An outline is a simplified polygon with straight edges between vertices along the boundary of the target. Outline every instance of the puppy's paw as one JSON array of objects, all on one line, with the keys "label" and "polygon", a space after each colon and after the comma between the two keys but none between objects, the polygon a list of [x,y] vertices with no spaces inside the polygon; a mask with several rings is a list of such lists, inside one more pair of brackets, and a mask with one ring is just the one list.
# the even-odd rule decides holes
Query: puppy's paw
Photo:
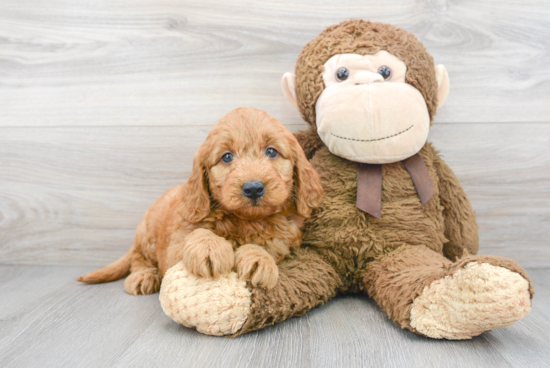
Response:
[{"label": "puppy's paw", "polygon": [[200,278],[217,278],[223,276],[227,276],[232,270],[234,263],[234,254],[232,244],[223,238],[206,229],[196,229],[185,238],[182,250],[182,259],[187,270],[193,275]]},{"label": "puppy's paw", "polygon": [[264,249],[257,245],[253,244],[248,244],[238,248],[235,253],[235,263],[238,275],[241,280],[250,281],[253,286],[260,286],[269,289],[273,288],[277,283],[279,275],[278,268],[275,261]]},{"label": "puppy's paw", "polygon": [[156,271],[143,270],[132,273],[126,278],[124,283],[124,287],[127,293],[135,296],[140,295],[149,295],[159,291],[161,282],[159,275]]}]

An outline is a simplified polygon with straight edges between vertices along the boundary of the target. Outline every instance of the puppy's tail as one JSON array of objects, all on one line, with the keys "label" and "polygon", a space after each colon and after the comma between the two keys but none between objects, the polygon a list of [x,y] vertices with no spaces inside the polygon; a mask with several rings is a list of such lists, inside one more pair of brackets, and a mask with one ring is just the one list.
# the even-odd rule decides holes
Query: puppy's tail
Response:
[{"label": "puppy's tail", "polygon": [[128,274],[130,270],[132,254],[134,251],[134,245],[129,250],[124,256],[112,263],[107,266],[97,270],[88,273],[76,279],[76,280],[84,283],[93,284],[115,281],[124,277]]}]

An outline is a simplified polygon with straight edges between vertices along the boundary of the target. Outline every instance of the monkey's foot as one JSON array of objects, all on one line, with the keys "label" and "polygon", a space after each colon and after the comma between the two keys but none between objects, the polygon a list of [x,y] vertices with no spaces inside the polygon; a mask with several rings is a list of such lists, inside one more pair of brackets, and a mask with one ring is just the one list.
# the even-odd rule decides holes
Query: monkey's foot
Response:
[{"label": "monkey's foot", "polygon": [[235,272],[231,272],[228,276],[212,280],[195,277],[187,271],[182,261],[167,271],[162,282],[159,299],[164,312],[175,321],[187,327],[193,327],[203,334],[220,336],[234,334],[240,330],[247,318],[251,304],[251,294],[244,281],[240,280]]},{"label": "monkey's foot", "polygon": [[412,327],[418,332],[432,338],[445,339],[469,339],[491,329],[510,325],[524,317],[531,309],[529,282],[523,276],[506,268],[475,261],[467,264],[453,274],[433,282],[423,290],[422,294],[413,301],[410,317]]}]

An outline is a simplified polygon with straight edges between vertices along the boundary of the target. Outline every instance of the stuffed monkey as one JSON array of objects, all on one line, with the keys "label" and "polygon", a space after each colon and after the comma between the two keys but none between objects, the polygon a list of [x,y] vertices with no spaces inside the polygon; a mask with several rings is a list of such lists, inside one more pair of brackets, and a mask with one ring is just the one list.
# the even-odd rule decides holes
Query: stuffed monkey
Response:
[{"label": "stuffed monkey", "polygon": [[[449,89],[448,74],[442,65],[435,66],[432,58],[417,38],[408,32],[388,24],[351,20],[329,27],[303,48],[297,62],[296,75],[288,73],[283,76],[283,92],[310,126],[310,130],[297,133],[298,139],[321,178],[325,192],[322,205],[305,223],[303,245],[279,265],[279,283],[271,290],[236,281],[235,275],[219,280],[197,280],[178,265],[166,273],[160,297],[165,312],[180,322],[209,334],[237,336],[302,314],[339,294],[364,291],[402,328],[433,338],[468,339],[488,330],[509,325],[519,320],[529,312],[534,291],[529,276],[515,261],[497,256],[478,255],[478,230],[474,212],[457,178],[427,140],[429,128],[437,109],[445,102]],[[182,286],[195,297],[169,301],[171,292]],[[208,310],[209,319],[200,316],[203,310]]]}]

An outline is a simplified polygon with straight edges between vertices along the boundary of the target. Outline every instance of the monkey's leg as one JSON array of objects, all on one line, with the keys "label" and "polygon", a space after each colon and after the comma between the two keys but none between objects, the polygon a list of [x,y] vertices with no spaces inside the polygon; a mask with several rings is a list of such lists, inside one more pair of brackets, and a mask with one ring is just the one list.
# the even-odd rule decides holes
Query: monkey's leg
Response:
[{"label": "monkey's leg", "polygon": [[424,246],[411,246],[405,245],[392,252],[379,258],[368,264],[366,269],[358,274],[358,283],[399,326],[432,338],[459,339],[468,339],[494,328],[508,326],[522,318],[529,312],[534,291],[531,281],[523,268],[513,261],[502,257],[482,255],[465,255],[454,263]]},{"label": "monkey's leg", "polygon": [[160,299],[164,312],[176,321],[190,327],[195,327],[200,332],[212,335],[227,335],[236,336],[268,326],[292,317],[302,315],[312,308],[324,303],[336,294],[336,290],[341,284],[340,278],[333,268],[316,253],[306,248],[300,248],[288,259],[279,264],[279,280],[273,289],[268,289],[252,286],[239,279],[234,271],[227,277],[214,280],[198,279],[188,273],[180,263],[168,270],[163,280]]}]

